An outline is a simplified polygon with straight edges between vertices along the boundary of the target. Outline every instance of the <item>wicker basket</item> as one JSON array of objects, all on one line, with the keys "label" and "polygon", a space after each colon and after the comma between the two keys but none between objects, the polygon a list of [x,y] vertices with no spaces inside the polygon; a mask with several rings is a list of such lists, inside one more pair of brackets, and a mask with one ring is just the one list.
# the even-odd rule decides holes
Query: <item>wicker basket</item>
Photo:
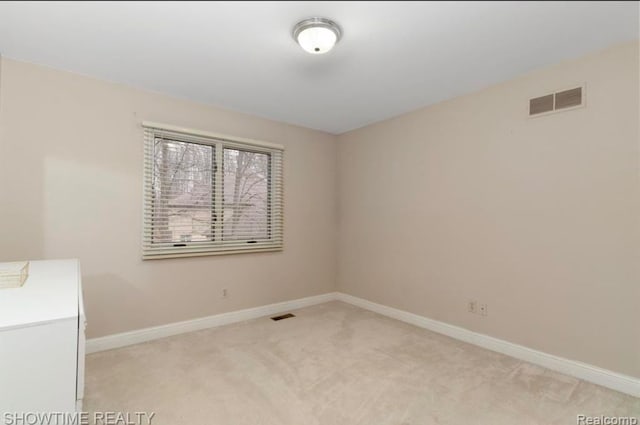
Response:
[{"label": "wicker basket", "polygon": [[7,263],[0,263],[0,289],[7,288],[14,288],[21,287],[25,282],[27,280],[29,267],[29,262],[11,262]]}]

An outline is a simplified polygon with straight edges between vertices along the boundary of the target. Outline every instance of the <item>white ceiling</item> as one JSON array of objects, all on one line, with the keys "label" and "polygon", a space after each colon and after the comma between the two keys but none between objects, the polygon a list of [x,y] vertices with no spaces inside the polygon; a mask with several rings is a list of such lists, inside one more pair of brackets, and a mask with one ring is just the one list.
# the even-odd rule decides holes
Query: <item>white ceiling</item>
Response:
[{"label": "white ceiling", "polygon": [[[4,2],[0,3],[0,55],[42,64],[333,133],[340,133],[499,82],[539,67],[638,37],[638,2],[295,2]],[[295,22],[310,16],[325,16],[341,24],[345,36],[331,53],[314,56],[303,52],[290,36]]]}]

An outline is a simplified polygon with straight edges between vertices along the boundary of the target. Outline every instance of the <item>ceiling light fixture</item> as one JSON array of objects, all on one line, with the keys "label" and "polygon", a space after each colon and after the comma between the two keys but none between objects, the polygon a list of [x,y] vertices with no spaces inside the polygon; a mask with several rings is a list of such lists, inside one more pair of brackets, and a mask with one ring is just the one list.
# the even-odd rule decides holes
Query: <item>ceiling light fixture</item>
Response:
[{"label": "ceiling light fixture", "polygon": [[334,22],[328,19],[319,17],[314,17],[298,22],[293,29],[293,37],[304,50],[312,54],[324,54],[331,50],[340,39],[342,34],[340,27]]}]

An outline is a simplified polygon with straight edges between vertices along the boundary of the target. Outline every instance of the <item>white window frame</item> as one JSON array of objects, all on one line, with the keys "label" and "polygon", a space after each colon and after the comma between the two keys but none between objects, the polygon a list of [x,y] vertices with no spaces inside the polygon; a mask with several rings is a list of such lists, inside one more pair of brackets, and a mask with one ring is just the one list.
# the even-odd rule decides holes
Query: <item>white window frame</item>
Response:
[{"label": "white window frame", "polygon": [[[142,243],[142,256],[143,260],[170,258],[273,251],[281,251],[284,247],[283,163],[284,157],[284,146],[277,144],[157,123],[144,121],[142,125],[144,132],[144,165]],[[157,244],[153,242],[151,221],[153,216],[152,186],[154,169],[153,165],[155,140],[158,136],[182,142],[211,145],[215,150],[215,193],[212,207],[217,217],[222,217],[223,150],[227,148],[270,154],[269,205],[269,239],[236,240],[224,241],[217,237],[212,241],[186,242]],[[214,223],[216,236],[222,234],[223,221],[219,219]]]}]

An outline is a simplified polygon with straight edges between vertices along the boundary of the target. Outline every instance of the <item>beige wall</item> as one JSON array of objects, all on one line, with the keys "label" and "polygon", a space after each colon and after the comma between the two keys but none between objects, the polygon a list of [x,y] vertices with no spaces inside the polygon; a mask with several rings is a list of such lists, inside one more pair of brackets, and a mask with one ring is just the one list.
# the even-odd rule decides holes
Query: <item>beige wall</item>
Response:
[{"label": "beige wall", "polygon": [[[531,73],[524,77],[340,136],[334,136],[3,58],[0,63],[0,260],[79,257],[82,263],[90,338],[332,291],[338,290],[541,350],[640,377],[640,269],[640,222],[638,45],[629,44]],[[142,119],[285,144],[286,248],[284,252],[150,261],[140,261]],[[526,118],[527,98],[586,82],[587,108],[534,119]],[[487,318],[466,313],[469,299],[489,304]],[[229,298],[220,298],[221,288],[229,289]]]},{"label": "beige wall", "polygon": [[[549,67],[506,83],[339,136],[339,218],[340,222],[338,290],[570,359],[575,359],[634,376],[640,376],[640,274],[639,270],[640,232],[638,125],[638,47],[636,43],[618,46],[590,56]],[[585,82],[588,107],[533,119],[526,117],[527,99]],[[488,303],[488,317],[467,313],[467,300]]]},{"label": "beige wall", "polygon": [[[336,269],[336,148],[334,136],[164,96],[3,58],[0,80],[0,261],[76,257],[81,260],[90,337],[95,337],[334,291]],[[285,252],[148,261],[141,260],[142,120],[147,120],[285,144]],[[221,288],[228,288],[229,298],[221,299]]]}]

